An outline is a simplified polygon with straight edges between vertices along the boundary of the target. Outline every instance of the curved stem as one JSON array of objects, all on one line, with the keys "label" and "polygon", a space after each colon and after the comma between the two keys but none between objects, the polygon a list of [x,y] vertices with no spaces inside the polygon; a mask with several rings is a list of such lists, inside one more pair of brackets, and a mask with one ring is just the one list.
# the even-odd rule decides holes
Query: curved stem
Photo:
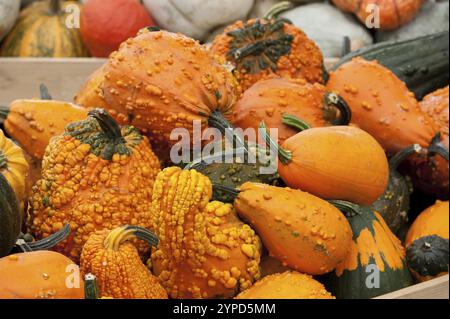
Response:
[{"label": "curved stem", "polygon": [[292,152],[288,150],[286,150],[282,148],[271,138],[270,134],[268,134],[264,121],[262,121],[259,126],[260,130],[259,130],[262,135],[263,133],[263,137],[266,142],[266,145],[270,147],[270,149],[275,150],[277,151],[279,159],[282,163],[283,165],[287,165],[292,159]]},{"label": "curved stem", "polygon": [[96,119],[104,133],[109,137],[112,142],[121,143],[126,143],[122,135],[120,126],[115,121],[109,114],[106,110],[97,108],[90,111],[88,115]]},{"label": "curved stem", "polygon": [[248,146],[246,142],[238,135],[234,131],[234,127],[223,115],[220,111],[215,110],[209,115],[208,122],[209,126],[217,129],[226,136],[230,136],[226,132],[231,132],[233,147],[243,147],[248,153]]},{"label": "curved stem", "polygon": [[66,224],[62,229],[44,239],[32,243],[28,243],[28,245],[31,249],[32,251],[45,250],[51,249],[67,238],[71,231],[70,225]]},{"label": "curved stem", "polygon": [[284,113],[282,116],[282,123],[291,127],[299,131],[300,132],[311,128],[311,125],[310,125],[305,121],[292,114]]},{"label": "curved stem", "polygon": [[421,146],[417,144],[414,144],[410,146],[403,149],[398,152],[389,160],[389,164],[390,168],[391,169],[396,171],[401,163],[409,157],[414,154],[417,154],[423,152],[424,150]]},{"label": "curved stem", "polygon": [[341,116],[338,120],[333,123],[333,125],[347,125],[351,122],[352,114],[350,107],[348,105],[343,98],[336,94],[335,93],[327,92],[325,96],[325,102],[327,105],[331,105],[336,107],[340,112]]},{"label": "curved stem", "polygon": [[287,1],[283,1],[283,2],[278,3],[269,9],[269,11],[264,15],[264,19],[269,20],[277,19],[280,14],[284,12],[293,8],[294,6],[291,2]]},{"label": "curved stem", "polygon": [[361,208],[359,205],[349,202],[341,200],[329,200],[327,201],[341,211],[344,212],[347,217],[350,217],[361,214]]},{"label": "curved stem", "polygon": [[0,106],[0,124],[4,122],[7,118],[9,114],[10,110],[9,111],[9,107],[5,106]]},{"label": "curved stem", "polygon": [[56,15],[57,14],[61,11],[61,0],[50,0],[50,7],[49,5],[50,11],[51,13]]},{"label": "curved stem", "polygon": [[52,100],[52,97],[49,92],[48,88],[45,84],[41,83],[40,86],[40,98],[43,100]]},{"label": "curved stem", "polygon": [[143,227],[137,226],[132,226],[126,225],[113,229],[107,236],[104,242],[105,249],[117,251],[122,243],[131,239],[136,238],[143,240],[149,244],[149,245],[157,247],[159,242],[159,238],[155,234],[148,230]]},{"label": "curved stem", "polygon": [[431,156],[436,154],[441,156],[443,158],[448,162],[449,160],[449,152],[441,142],[441,134],[439,131],[432,140],[430,145],[427,150]]},{"label": "curved stem", "polygon": [[7,167],[7,158],[3,151],[1,149],[0,152],[0,169],[3,169]]},{"label": "curved stem", "polygon": [[213,183],[212,185],[214,190],[216,191],[218,190],[226,193],[232,197],[233,197],[233,200],[235,200],[239,194],[240,192],[239,190],[228,186]]},{"label": "curved stem", "polygon": [[84,285],[85,299],[99,299],[99,293],[96,276],[90,273],[85,275],[84,281]]}]

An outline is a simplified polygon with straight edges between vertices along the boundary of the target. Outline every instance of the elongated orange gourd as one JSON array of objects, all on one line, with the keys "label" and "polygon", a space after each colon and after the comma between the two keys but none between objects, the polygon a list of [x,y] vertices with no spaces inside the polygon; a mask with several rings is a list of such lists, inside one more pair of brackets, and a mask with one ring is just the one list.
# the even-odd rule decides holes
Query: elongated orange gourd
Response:
[{"label": "elongated orange gourd", "polygon": [[237,296],[236,299],[335,299],[325,288],[321,283],[313,279],[311,276],[292,271],[287,271],[287,272],[275,274],[265,277],[256,283],[251,288],[244,291]]},{"label": "elongated orange gourd", "polygon": [[328,90],[340,95],[347,103],[352,112],[352,123],[372,135],[383,147],[388,153],[393,154],[413,144],[418,144],[424,147],[428,147],[434,137],[439,130],[432,118],[420,109],[419,105],[413,94],[408,89],[404,83],[400,80],[388,69],[374,61],[367,61],[361,58],[356,58],[342,65],[336,70],[330,74],[327,86]]},{"label": "elongated orange gourd", "polygon": [[[373,137],[359,128],[348,126],[335,126],[333,127],[315,128],[307,129],[289,138],[279,148],[274,142],[270,141],[273,150],[278,149],[279,164],[278,169],[280,176],[287,185],[310,193],[325,199],[343,199],[364,205],[370,205],[382,195],[386,188],[389,176],[389,165],[385,154],[382,148]],[[266,128],[263,123],[261,128]]]},{"label": "elongated orange gourd", "polygon": [[350,226],[342,213],[337,209],[327,202],[317,197],[302,191],[249,182],[243,184],[234,202],[235,208],[240,216],[254,227],[271,255],[289,267],[298,271],[314,275],[327,273],[334,269],[348,254],[352,235]]}]

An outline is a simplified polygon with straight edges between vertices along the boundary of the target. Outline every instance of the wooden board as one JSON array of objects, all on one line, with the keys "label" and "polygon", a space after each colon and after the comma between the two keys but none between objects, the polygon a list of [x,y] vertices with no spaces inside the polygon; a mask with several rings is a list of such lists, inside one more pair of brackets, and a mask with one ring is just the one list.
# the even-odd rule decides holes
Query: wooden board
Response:
[{"label": "wooden board", "polygon": [[13,58],[0,58],[0,105],[9,105],[10,102],[16,99],[39,97],[39,85],[42,83],[46,85],[54,99],[71,101],[74,95],[90,74],[96,69],[104,63],[105,59],[83,58],[68,58],[60,59],[38,58],[27,58],[23,59]]},{"label": "wooden board", "polygon": [[432,280],[415,285],[378,297],[373,299],[449,299],[449,274]]}]

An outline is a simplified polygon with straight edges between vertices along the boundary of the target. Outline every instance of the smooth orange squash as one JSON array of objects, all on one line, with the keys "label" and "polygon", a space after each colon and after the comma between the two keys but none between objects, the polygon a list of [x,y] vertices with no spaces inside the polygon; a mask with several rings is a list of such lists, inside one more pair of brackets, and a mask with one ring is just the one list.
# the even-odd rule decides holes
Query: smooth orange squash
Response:
[{"label": "smooth orange squash", "polygon": [[84,299],[84,288],[81,276],[77,276],[78,266],[68,258],[61,254],[50,251],[37,251],[11,255],[0,259],[0,299]]},{"label": "smooth orange squash", "polygon": [[[387,187],[389,175],[389,167],[387,158],[382,148],[373,137],[359,128],[347,126],[333,126],[335,127],[315,128],[307,129],[287,139],[280,147],[267,135],[272,150],[278,150],[279,163],[278,167],[279,175],[288,186],[305,191],[325,199],[343,199],[363,205],[370,205],[382,195]],[[263,123],[261,128],[266,128]],[[262,134],[267,133],[262,129]]]},{"label": "smooth orange squash", "polygon": [[256,130],[263,119],[268,127],[278,129],[278,139],[282,142],[288,138],[296,134],[297,130],[283,124],[282,115],[288,113],[300,117],[314,127],[319,127],[332,125],[347,125],[351,117],[351,113],[344,101],[337,96],[327,92],[325,87],[318,83],[311,84],[302,79],[288,79],[275,77],[270,79],[259,81],[243,93],[242,97],[236,104],[234,108],[233,117],[232,121],[235,126],[243,129],[252,128]]},{"label": "smooth orange squash", "polygon": [[425,1],[423,0],[332,0],[333,3],[339,8],[345,11],[354,13],[358,17],[361,22],[366,23],[367,20],[372,21],[375,13],[379,15],[380,28],[383,30],[388,30],[395,29],[407,23],[413,19],[419,11]]},{"label": "smooth orange squash", "polygon": [[372,135],[383,147],[388,153],[393,154],[413,144],[418,144],[426,148],[439,130],[433,119],[420,109],[418,102],[402,81],[397,78],[395,74],[375,61],[367,61],[361,58],[356,58],[342,65],[330,74],[326,89],[341,96],[346,101],[352,112],[352,123]]}]

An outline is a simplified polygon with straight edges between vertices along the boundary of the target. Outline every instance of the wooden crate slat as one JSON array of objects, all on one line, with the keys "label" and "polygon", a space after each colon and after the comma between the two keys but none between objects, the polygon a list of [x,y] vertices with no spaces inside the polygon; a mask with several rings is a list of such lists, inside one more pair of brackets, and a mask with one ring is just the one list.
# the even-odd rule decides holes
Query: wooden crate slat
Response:
[{"label": "wooden crate slat", "polygon": [[449,275],[447,275],[428,281],[415,285],[381,296],[373,299],[449,299]]}]

